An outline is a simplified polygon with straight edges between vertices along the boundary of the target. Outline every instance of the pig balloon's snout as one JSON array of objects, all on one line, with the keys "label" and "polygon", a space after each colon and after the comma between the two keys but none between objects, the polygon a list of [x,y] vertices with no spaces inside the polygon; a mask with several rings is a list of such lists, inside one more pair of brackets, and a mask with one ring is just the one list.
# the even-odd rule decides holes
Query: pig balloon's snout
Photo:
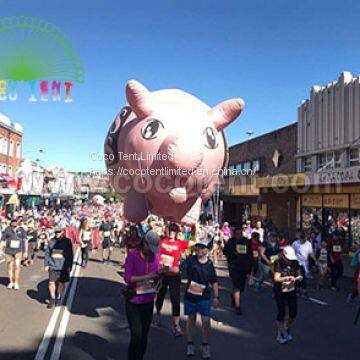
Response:
[{"label": "pig balloon's snout", "polygon": [[197,167],[201,164],[203,156],[200,148],[193,144],[188,143],[184,142],[180,142],[172,142],[167,145],[167,152],[166,150],[167,158],[167,163],[171,166],[175,168],[179,168],[184,169],[191,170]]}]

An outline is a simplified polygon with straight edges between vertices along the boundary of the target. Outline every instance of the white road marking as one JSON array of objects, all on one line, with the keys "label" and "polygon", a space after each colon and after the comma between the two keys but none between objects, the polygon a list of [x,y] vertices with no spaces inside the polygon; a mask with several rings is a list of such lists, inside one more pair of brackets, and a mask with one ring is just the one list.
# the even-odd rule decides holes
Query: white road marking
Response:
[{"label": "white road marking", "polygon": [[[49,344],[54,332],[57,322],[59,316],[61,311],[61,307],[59,306],[54,309],[54,310],[51,317],[45,332],[42,340],[40,344],[36,355],[34,359],[35,360],[43,360],[45,357]],[[77,251],[75,255],[75,263],[77,263],[80,256],[80,249],[77,249]],[[65,298],[67,293],[68,287],[68,283],[67,283],[64,289],[63,294],[63,299]],[[70,274],[72,278],[74,274],[76,269],[76,265],[72,270]]]},{"label": "white road marking", "polygon": [[325,302],[317,299],[315,298],[310,297],[309,300],[317,304],[324,306],[328,305],[329,304]]},{"label": "white road marking", "polygon": [[76,290],[78,278],[80,271],[81,267],[77,263],[75,272],[71,286],[69,294],[62,318],[60,324],[52,354],[50,360],[57,360],[60,358],[62,346],[66,335],[66,331],[69,321],[70,317],[70,313],[74,298]]}]

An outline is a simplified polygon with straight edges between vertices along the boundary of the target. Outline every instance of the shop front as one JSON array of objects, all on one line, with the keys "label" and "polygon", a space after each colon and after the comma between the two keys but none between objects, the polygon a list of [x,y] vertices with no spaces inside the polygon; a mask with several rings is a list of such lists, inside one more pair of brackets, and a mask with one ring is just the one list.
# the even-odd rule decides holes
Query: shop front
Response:
[{"label": "shop front", "polygon": [[344,186],[340,189],[334,189],[338,193],[328,193],[329,189],[314,189],[321,193],[311,194],[309,193],[301,195],[300,199],[301,203],[301,225],[302,229],[307,230],[313,229],[315,230],[320,229],[325,239],[329,238],[333,232],[338,231],[342,237],[347,250],[351,249],[351,244],[355,241],[360,241],[360,187],[353,186],[349,187]]}]

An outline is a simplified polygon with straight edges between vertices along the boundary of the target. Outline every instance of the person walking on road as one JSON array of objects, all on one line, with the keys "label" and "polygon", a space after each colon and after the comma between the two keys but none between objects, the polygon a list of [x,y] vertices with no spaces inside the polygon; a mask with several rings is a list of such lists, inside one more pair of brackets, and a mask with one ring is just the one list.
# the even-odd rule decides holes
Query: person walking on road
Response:
[{"label": "person walking on road", "polygon": [[273,232],[270,232],[267,237],[267,240],[262,243],[259,247],[260,263],[260,276],[258,282],[256,286],[257,290],[261,290],[261,285],[266,278],[272,278],[273,272],[273,266],[274,262],[278,259],[278,255],[281,250],[280,247],[277,234]]},{"label": "person walking on road", "polygon": [[[285,344],[293,339],[293,338],[290,332],[290,327],[294,321],[297,315],[298,306],[297,305],[296,282],[301,281],[303,277],[301,274],[301,270],[294,250],[291,246],[287,246],[283,250],[274,264],[274,297],[277,307],[277,341],[281,344]],[[288,315],[286,318],[286,308],[288,311]]]},{"label": "person walking on road", "polygon": [[[64,236],[64,230],[59,227],[55,227],[55,237],[51,239],[45,253],[45,269],[49,274],[49,286],[50,298],[47,307],[50,309],[60,304],[65,283],[69,282],[71,269],[73,264],[73,250],[71,240]],[[56,298],[56,286],[58,283],[57,294]]]},{"label": "person walking on road", "polygon": [[26,246],[26,241],[27,233],[22,227],[18,226],[18,221],[16,218],[12,218],[10,224],[3,233],[2,238],[2,248],[5,248],[5,255],[6,261],[8,268],[8,274],[9,280],[8,289],[19,290],[20,286],[19,286],[21,263],[22,259],[27,257]]},{"label": "person walking on road", "polygon": [[360,243],[355,243],[354,246],[356,250],[356,251],[350,265],[355,271],[354,276],[354,287],[353,292],[349,294],[347,299],[347,303],[351,304],[359,295],[360,298]]},{"label": "person walking on road", "polygon": [[89,255],[90,246],[92,238],[92,232],[90,228],[89,223],[87,219],[84,219],[80,230],[79,236],[79,240],[81,248],[82,259],[81,266],[84,268],[88,267],[87,266]]},{"label": "person walking on road", "polygon": [[144,237],[139,248],[129,252],[125,262],[125,270],[124,279],[128,286],[128,291],[126,297],[126,314],[129,325],[131,337],[128,352],[128,360],[143,360],[147,346],[148,336],[153,316],[154,300],[156,293],[156,288],[160,273],[159,248],[158,248],[160,237],[155,231],[149,231]]},{"label": "person walking on road", "polygon": [[23,227],[20,227],[17,219],[13,218],[10,222],[10,226],[6,228],[2,235],[2,247],[5,247],[5,257],[8,268],[8,272],[9,280],[8,289],[19,290],[20,286],[19,284],[20,278],[21,261],[23,257],[27,258],[26,242],[26,238],[27,234]]},{"label": "person walking on road", "polygon": [[233,292],[232,297],[235,310],[237,315],[241,315],[241,294],[245,291],[246,281],[251,272],[253,261],[253,256],[251,244],[251,240],[242,236],[242,230],[238,228],[234,233],[234,237],[229,240],[225,246],[223,251],[228,263],[229,275],[233,285]]},{"label": "person walking on road", "polygon": [[160,253],[160,262],[165,271],[162,281],[162,285],[158,294],[156,301],[156,307],[157,313],[156,322],[158,326],[161,324],[161,310],[163,305],[167,290],[169,288],[172,307],[173,325],[174,326],[173,331],[174,336],[182,336],[183,334],[180,324],[180,292],[181,280],[180,269],[179,267],[181,254],[188,248],[190,243],[187,241],[183,241],[176,239],[180,230],[177,224],[174,223],[169,225],[169,237],[161,240],[159,245]]},{"label": "person walking on road", "polygon": [[303,279],[300,285],[301,293],[305,299],[309,299],[309,296],[307,292],[307,283],[306,278],[312,278],[310,270],[310,258],[315,265],[317,262],[312,246],[311,242],[307,240],[305,231],[300,231],[298,234],[298,239],[293,242],[292,246],[294,249],[299,264],[302,272]]},{"label": "person walking on road", "polygon": [[100,228],[102,240],[103,258],[103,263],[106,264],[110,264],[111,260],[111,256],[113,248],[114,238],[114,228],[110,221],[109,217],[106,217],[104,222],[101,224]]},{"label": "person walking on road", "polygon": [[330,256],[330,264],[329,262],[330,270],[331,284],[332,290],[336,291],[339,289],[338,285],[338,281],[341,277],[343,275],[344,269],[343,263],[341,258],[342,250],[342,242],[338,233],[334,232],[331,240],[328,245],[328,249]]},{"label": "person walking on road", "polygon": [[182,265],[183,272],[185,273],[187,280],[187,285],[184,297],[184,312],[187,317],[187,356],[195,356],[194,336],[196,321],[196,315],[200,313],[202,321],[202,358],[209,359],[211,355],[209,344],[211,305],[211,294],[210,285],[214,293],[213,302],[213,306],[216,307],[219,305],[219,290],[218,281],[214,265],[209,258],[209,251],[206,240],[203,240],[195,245],[196,255],[188,257]]}]

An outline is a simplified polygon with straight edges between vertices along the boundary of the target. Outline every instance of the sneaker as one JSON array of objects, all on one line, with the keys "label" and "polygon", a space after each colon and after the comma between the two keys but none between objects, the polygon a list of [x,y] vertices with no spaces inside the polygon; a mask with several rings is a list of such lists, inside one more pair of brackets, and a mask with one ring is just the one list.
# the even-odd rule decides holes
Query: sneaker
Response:
[{"label": "sneaker", "polygon": [[14,290],[19,290],[20,288],[20,287],[18,283],[14,283],[14,288],[13,286]]},{"label": "sneaker", "polygon": [[235,310],[236,315],[242,315],[242,312],[240,307],[236,307]]},{"label": "sneaker", "polygon": [[56,303],[56,300],[54,299],[50,299],[47,305],[48,310],[49,309],[53,309],[51,308],[55,307]]},{"label": "sneaker", "polygon": [[183,332],[180,326],[181,325],[175,325],[173,331],[174,336],[177,337],[183,336]]},{"label": "sneaker", "polygon": [[354,299],[351,293],[350,293],[347,298],[347,299],[346,303],[350,305],[354,303]]},{"label": "sneaker", "polygon": [[14,283],[10,282],[7,287],[7,289],[13,289],[14,285]]},{"label": "sneaker", "polygon": [[293,339],[293,338],[289,330],[290,329],[287,329],[284,334],[284,336],[287,342],[292,341]]},{"label": "sneaker", "polygon": [[337,290],[338,292],[338,287],[333,286],[332,285],[331,290],[336,292]]},{"label": "sneaker", "polygon": [[60,306],[62,302],[62,300],[63,299],[59,298],[57,300],[56,298],[55,306]]},{"label": "sneaker", "polygon": [[210,349],[209,345],[203,345],[202,348],[202,358],[205,359],[210,359],[211,356]]},{"label": "sneaker", "polygon": [[154,318],[154,324],[159,327],[161,326],[161,319],[160,315],[156,315]]},{"label": "sneaker", "polygon": [[277,340],[279,344],[286,344],[287,342],[287,341],[284,335],[281,333],[282,334],[278,334],[277,339],[275,340]]},{"label": "sneaker", "polygon": [[194,344],[190,343],[187,346],[187,356],[194,356],[195,354],[195,348]]}]

